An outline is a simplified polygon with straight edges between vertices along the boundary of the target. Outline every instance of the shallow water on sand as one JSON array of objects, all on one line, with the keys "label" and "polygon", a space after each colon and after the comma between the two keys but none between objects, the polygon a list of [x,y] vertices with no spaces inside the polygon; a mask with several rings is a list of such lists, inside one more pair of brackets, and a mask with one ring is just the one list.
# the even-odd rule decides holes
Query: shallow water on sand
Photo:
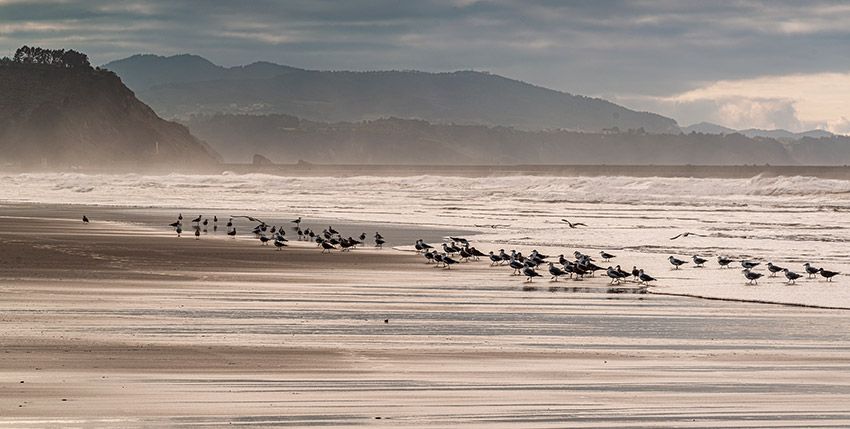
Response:
[{"label": "shallow water on sand", "polygon": [[[573,293],[571,287],[605,290],[606,279],[534,283],[529,291],[503,267],[488,267],[485,262],[462,264],[449,271],[431,268],[413,253],[367,249],[321,256],[314,245],[302,243],[280,252],[258,245],[256,240],[204,236],[200,240],[176,238],[156,220],[165,214],[157,210],[85,208],[96,221],[83,226],[71,207],[23,206],[5,209],[0,217],[0,342],[0,426],[171,427],[181,425],[338,426],[342,425],[508,427],[843,427],[850,425],[850,312],[641,294]],[[738,277],[736,270],[686,269],[665,273],[664,281],[694,282],[706,275]],[[651,252],[633,252],[618,256],[651,262],[657,256]],[[795,290],[828,287],[812,282]]]},{"label": "shallow water on sand", "polygon": [[[724,255],[738,259],[751,258],[761,261],[760,273],[768,260],[801,273],[803,262],[850,274],[850,181],[802,177],[755,177],[751,179],[515,176],[479,178],[431,176],[395,177],[284,177],[271,175],[226,173],[219,175],[173,175],[160,176],[59,174],[21,174],[0,176],[5,185],[0,191],[0,201],[61,203],[163,208],[173,211],[200,208],[231,214],[249,214],[285,222],[297,214],[318,222],[340,221],[353,222],[371,235],[371,226],[397,224],[410,228],[440,227],[457,234],[475,232],[480,250],[515,249],[528,253],[533,247],[553,255],[579,250],[595,255],[602,249],[619,255],[612,263],[628,269],[637,264],[659,280],[657,287],[665,292],[738,299],[850,308],[850,288],[835,287],[822,281],[800,281],[800,287],[783,287],[784,278],[760,280],[765,287],[746,287],[739,269],[718,272],[714,257]],[[688,260],[695,254],[710,259],[707,269],[670,271],[669,254]],[[570,228],[561,219],[585,223],[588,227]],[[683,232],[699,234],[673,240],[669,239]],[[847,282],[844,273],[835,282]]]}]

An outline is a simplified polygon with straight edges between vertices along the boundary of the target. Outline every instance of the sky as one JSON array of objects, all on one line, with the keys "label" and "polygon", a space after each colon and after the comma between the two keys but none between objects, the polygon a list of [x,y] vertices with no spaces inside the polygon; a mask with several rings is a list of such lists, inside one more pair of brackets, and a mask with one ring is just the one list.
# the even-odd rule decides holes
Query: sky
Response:
[{"label": "sky", "polygon": [[95,65],[139,53],[166,55],[192,53],[229,67],[263,60],[309,69],[342,70],[414,69],[428,71],[481,70],[566,92],[605,98],[633,109],[652,111],[675,119],[683,126],[705,120],[734,128],[783,128],[795,131],[818,128],[850,134],[850,1],[775,1],[599,0],[569,1],[537,0],[420,0],[402,1],[380,0],[252,0],[238,1],[210,0],[0,0],[0,55],[10,55],[21,45],[76,49],[88,53]]}]

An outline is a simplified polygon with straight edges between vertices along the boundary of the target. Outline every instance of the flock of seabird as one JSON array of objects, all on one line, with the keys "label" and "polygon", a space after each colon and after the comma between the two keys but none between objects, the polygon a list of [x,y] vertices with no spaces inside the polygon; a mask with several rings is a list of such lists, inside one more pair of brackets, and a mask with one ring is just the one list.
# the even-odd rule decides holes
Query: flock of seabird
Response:
[{"label": "flock of seabird", "polygon": [[[742,272],[748,284],[757,285],[759,280],[764,274],[753,270],[762,263],[747,259],[738,261],[742,269]],[[782,272],[787,280],[785,284],[795,284],[797,279],[804,277],[803,275],[781,266],[768,262],[766,266],[769,273],[768,277],[775,277]],[[808,262],[802,265],[808,279],[816,278],[818,274],[827,280],[826,281],[831,282],[832,278],[840,274],[840,272],[819,268]],[[717,262],[720,268],[729,268],[732,263],[736,262],[735,260],[725,256],[717,256]],[[688,263],[688,262],[671,255],[668,260],[675,270]],[[694,263],[694,268],[702,268],[708,260],[698,255],[695,255],[691,258]]]},{"label": "flock of seabird", "polygon": [[[489,258],[491,268],[505,266],[512,270],[511,275],[521,275],[525,277],[527,282],[533,282],[534,277],[544,277],[538,271],[541,265],[547,266],[551,281],[557,282],[561,277],[573,278],[580,281],[586,277],[593,277],[596,271],[605,271],[607,276],[611,279],[610,284],[619,284],[630,279],[645,286],[656,279],[635,266],[631,272],[622,270],[620,265],[604,268],[594,263],[594,259],[590,256],[577,251],[573,252],[574,259],[570,260],[565,258],[563,254],[557,256],[557,264],[552,257],[541,253],[535,249],[526,256],[515,250],[508,252],[501,248],[498,252],[491,251],[486,254],[470,245],[467,239],[460,237],[449,237],[450,242],[440,244],[442,251],[420,239],[414,243],[414,249],[425,258],[427,264],[433,263],[435,268],[451,269],[453,265],[464,262],[477,261],[482,257]],[[600,255],[601,260],[607,262],[617,256],[601,250]]]},{"label": "flock of seabird", "polygon": [[[302,217],[290,221],[298,241],[312,241],[322,248],[322,253],[328,253],[334,250],[347,251],[364,244],[367,237],[366,233],[361,233],[358,240],[350,236],[346,238],[331,226],[318,233],[309,228],[302,228]],[[281,226],[271,225],[260,219],[250,216],[230,216],[225,226],[226,234],[232,238],[236,238],[237,230],[233,222],[235,218],[243,218],[256,224],[251,231],[252,236],[259,240],[261,245],[272,243],[277,250],[284,248],[289,241],[286,237],[286,230]],[[219,219],[215,215],[211,220],[200,215],[190,221],[196,239],[200,239],[202,232],[206,234],[210,225],[212,225],[213,232],[217,232]],[[183,217],[181,212],[174,223],[169,224],[175,231],[179,238],[183,232]],[[373,236],[375,247],[381,248],[386,241],[380,233],[376,232]]]},{"label": "flock of seabird", "polygon": [[[527,256],[515,250],[484,253],[473,246],[464,237],[448,237],[449,242],[441,243],[440,250],[420,239],[414,243],[414,249],[436,268],[450,269],[454,265],[487,257],[492,267],[506,266],[512,269],[512,275],[523,275],[529,283],[536,277],[543,277],[538,271],[541,265],[547,266],[551,281],[557,282],[561,276],[581,280],[587,276],[593,277],[596,271],[604,271],[612,284],[618,284],[629,279],[641,285],[647,286],[656,279],[634,265],[630,272],[622,269],[620,265],[603,267],[596,264],[591,256],[575,251],[572,260],[566,259],[562,253],[556,260],[533,249]],[[324,254],[335,250],[348,251],[365,243],[367,237],[366,233],[361,233],[357,240],[351,236],[345,238],[330,225],[317,234],[310,228],[302,228],[302,217],[291,221],[298,241],[314,241]],[[278,251],[287,246],[286,232],[283,227],[278,227],[251,216],[231,216],[225,226],[226,234],[232,238],[237,237],[233,218],[244,218],[256,224],[250,233],[264,245],[273,244]],[[738,261],[725,256],[718,256],[716,260],[720,269],[727,268],[737,261],[748,284],[757,285],[764,274],[754,270],[762,263],[748,259]],[[211,220],[200,215],[190,221],[196,240],[207,233],[210,225],[217,233],[219,220],[215,215]],[[768,261],[766,265],[769,277],[775,277],[780,273],[784,274],[787,284],[793,284],[804,275]],[[808,262],[802,265],[806,277],[811,280],[819,275],[829,282],[841,272],[816,267]],[[169,224],[180,238],[183,232],[183,217],[181,212],[174,223]],[[672,255],[667,258],[675,271],[689,262]],[[693,268],[703,268],[709,260],[699,255],[692,255]],[[373,237],[375,247],[382,248],[386,241],[380,233],[376,232]],[[606,251],[599,251],[601,262],[609,262],[617,256]],[[577,228],[586,224],[562,219],[571,228]],[[685,232],[669,239],[673,240],[691,235],[702,236],[691,232]],[[86,215],[81,219],[87,225],[90,221]]]}]

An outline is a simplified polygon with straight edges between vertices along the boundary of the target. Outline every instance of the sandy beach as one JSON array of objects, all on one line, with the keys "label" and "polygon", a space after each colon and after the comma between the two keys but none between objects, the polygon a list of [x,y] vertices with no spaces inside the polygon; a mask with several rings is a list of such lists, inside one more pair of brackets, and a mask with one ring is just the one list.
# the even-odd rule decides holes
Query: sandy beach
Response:
[{"label": "sandy beach", "polygon": [[[157,210],[38,205],[5,206],[0,217],[0,350],[0,427],[118,427],[252,425],[260,426],[513,427],[840,427],[850,425],[850,353],[850,312],[630,293],[610,294],[601,279],[580,284],[537,282],[532,290],[511,276],[495,276],[485,262],[470,263],[451,271],[432,269],[409,251],[363,249],[323,256],[313,244],[299,243],[279,252],[247,239],[229,240],[220,233],[177,239],[160,221],[172,217]],[[436,241],[445,231],[390,229],[396,244],[418,235]],[[84,226],[77,216],[81,210],[97,221]]]}]

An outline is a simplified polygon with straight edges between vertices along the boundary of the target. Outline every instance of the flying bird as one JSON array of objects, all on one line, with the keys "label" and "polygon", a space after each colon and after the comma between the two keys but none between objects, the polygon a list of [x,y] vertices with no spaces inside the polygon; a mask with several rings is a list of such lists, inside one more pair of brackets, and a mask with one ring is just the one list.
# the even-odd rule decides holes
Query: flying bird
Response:
[{"label": "flying bird", "polygon": [[566,219],[560,219],[564,222],[567,223],[570,228],[576,228],[579,226],[587,226],[586,224],[579,222],[577,222],[573,223]]},{"label": "flying bird", "polygon": [[685,233],[681,233],[671,238],[670,239],[670,240],[674,240],[680,238],[685,238],[692,235],[694,236],[705,237],[705,235],[689,232],[683,232]]},{"label": "flying bird", "polygon": [[265,222],[257,218],[256,218],[249,216],[232,216],[232,215],[229,217],[234,218],[244,218],[250,220],[248,221],[257,222],[263,224],[265,224]]}]

